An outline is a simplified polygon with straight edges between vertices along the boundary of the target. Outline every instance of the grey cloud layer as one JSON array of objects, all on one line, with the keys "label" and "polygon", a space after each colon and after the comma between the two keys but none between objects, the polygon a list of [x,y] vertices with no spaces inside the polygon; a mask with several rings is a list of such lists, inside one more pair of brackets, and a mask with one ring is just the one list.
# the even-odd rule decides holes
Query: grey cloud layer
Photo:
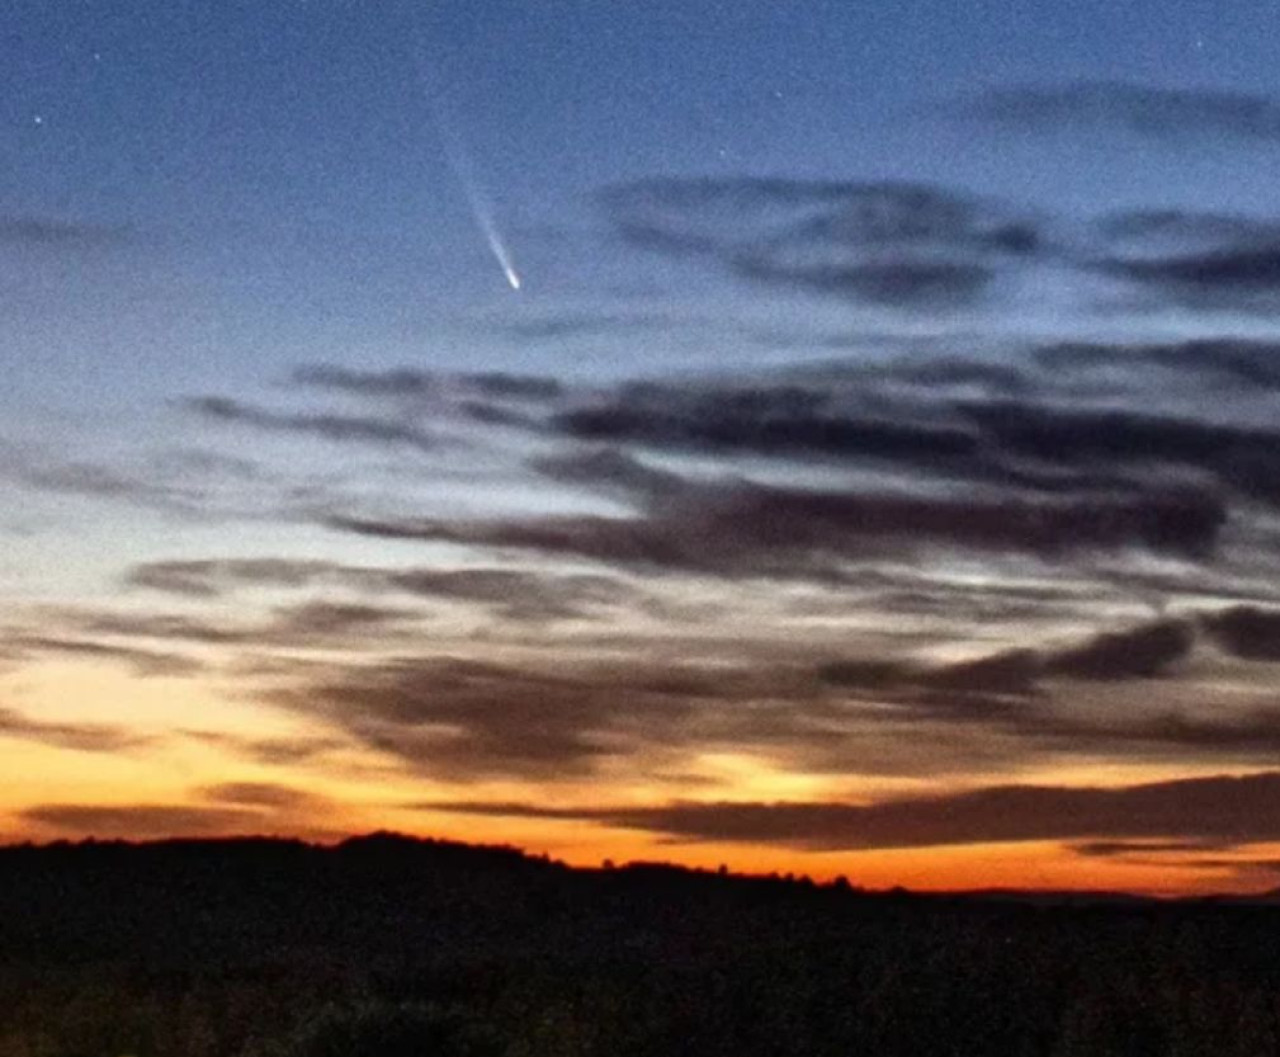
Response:
[{"label": "grey cloud layer", "polygon": [[[1264,411],[1280,392],[1278,345],[1232,340],[1178,344],[1047,344],[995,359],[959,353],[591,386],[526,377],[300,368],[293,393],[321,392],[360,402],[360,419],[401,425],[477,402],[521,410],[521,430],[536,453],[523,459],[525,479],[551,496],[607,500],[613,511],[520,510],[464,519],[400,500],[391,514],[371,502],[328,507],[314,518],[340,536],[465,547],[470,567],[421,565],[411,547],[393,548],[414,564],[382,568],[288,558],[157,562],[132,570],[131,584],[193,603],[257,590],[272,599],[268,621],[243,629],[155,618],[81,628],[123,636],[287,649],[309,644],[350,651],[350,663],[278,665],[269,672],[269,698],[421,773],[468,781],[508,776],[549,781],[731,746],[812,773],[971,773],[1067,759],[1262,764],[1280,749],[1280,706],[1262,696],[1255,666],[1280,656],[1267,524],[1277,507],[1277,434]],[[624,617],[659,612],[641,585],[661,591],[771,591],[767,631],[797,641],[756,662],[749,641],[722,652],[718,670],[672,653],[673,625],[651,655]],[[1022,622],[1026,646],[968,651],[974,659],[943,664],[926,658],[944,634],[921,629],[922,656],[835,648],[840,621],[957,619],[973,605],[968,636]],[[521,658],[495,664],[453,639],[422,655],[399,608],[410,603],[467,604],[524,627],[487,627],[494,650],[518,641]],[[546,622],[611,610],[621,619],[596,639],[536,638]],[[1248,691],[1238,697],[1174,693],[1207,664]],[[829,629],[805,644],[780,614],[786,591],[826,593],[826,599],[796,602],[789,617]],[[988,586],[965,590],[929,576],[953,562],[977,562]],[[1163,690],[1136,703],[1126,683],[1159,679]],[[585,664],[591,642],[620,661]],[[909,564],[920,571],[912,585],[891,573]],[[1102,617],[1104,595],[1126,618]]]},{"label": "grey cloud layer", "polygon": [[1157,291],[1172,300],[1194,307],[1256,309],[1273,313],[1277,306],[1277,282],[1280,278],[1280,224],[1273,218],[1257,219],[1235,216],[1178,211],[1162,211],[1122,215],[1104,220],[1098,227],[1102,236],[1093,265],[1104,272],[1134,281],[1145,289]]},{"label": "grey cloud layer", "polygon": [[[1280,433],[1270,428],[1204,419],[1186,405],[1167,413],[1136,408],[1146,377],[1179,371],[1188,404],[1197,386],[1197,370],[1179,347],[1111,349],[1108,367],[1130,379],[1091,385],[1103,353],[1062,346],[1040,353],[1053,375],[1028,368],[1016,374],[1020,396],[1010,396],[1010,369],[974,362],[851,367],[777,377],[637,383],[544,401],[531,433],[592,445],[531,463],[545,477],[611,494],[634,509],[636,514],[468,520],[386,517],[355,512],[327,514],[325,524],[342,531],[393,539],[421,539],[728,575],[832,577],[835,566],[925,547],[1046,556],[1141,550],[1203,560],[1213,556],[1229,520],[1253,501],[1273,505],[1280,499]],[[901,485],[814,484],[804,488],[745,478],[736,460],[763,457],[802,467],[895,472]],[[653,463],[649,453],[716,457],[724,474],[692,478]],[[1208,362],[1213,377],[1263,363],[1264,346],[1250,352],[1242,346]],[[999,392],[980,395],[990,382]]]},{"label": "grey cloud layer", "polygon": [[819,664],[741,659],[732,665],[695,663],[677,658],[612,662],[571,660],[498,664],[457,657],[404,657],[299,673],[273,700],[313,720],[319,719],[427,774],[467,780],[511,774],[550,782],[589,774],[611,759],[631,762],[725,748],[787,760],[811,773],[881,774],[930,768],[936,772],[1001,769],[1043,759],[1230,760],[1257,766],[1280,753],[1280,700],[1243,710],[1223,704],[1194,712],[1163,704],[1158,690],[1138,704],[1131,697],[1109,714],[1082,714],[1074,701],[1083,683],[1103,691],[1134,680],[1173,679],[1196,645],[1196,622],[1165,620],[1097,634],[1064,646],[993,653],[971,661],[934,664],[867,658]]},{"label": "grey cloud layer", "polygon": [[1211,550],[1225,517],[1224,507],[1215,497],[1174,490],[1113,498],[1055,499],[923,497],[895,494],[854,494],[726,483],[687,490],[683,495],[647,507],[640,517],[581,516],[492,521],[393,520],[356,516],[331,516],[324,523],[341,532],[387,539],[430,541],[565,556],[634,567],[703,572],[735,577],[839,579],[841,563],[900,555],[934,546],[1051,556],[1137,547],[1193,557]]},{"label": "grey cloud layer", "polygon": [[510,667],[450,658],[401,661],[353,668],[279,695],[278,701],[309,716],[327,718],[366,745],[398,757],[428,773],[460,779],[514,775],[554,779],[589,772],[596,761],[613,752],[627,753],[643,746],[652,732],[682,719],[702,685],[711,693],[724,692],[705,677],[694,682],[650,672],[583,672]]},{"label": "grey cloud layer", "polygon": [[864,659],[846,662],[834,661],[818,669],[820,678],[831,685],[883,691],[899,688],[935,689],[960,694],[1031,694],[1043,680],[1056,678],[1100,682],[1157,677],[1190,654],[1195,642],[1194,626],[1187,620],[1166,619],[1117,631],[1101,632],[1075,644],[1051,649],[1024,648],[985,655],[977,659],[930,667]]},{"label": "grey cloud layer", "polygon": [[[500,665],[458,657],[385,657],[387,649],[410,649],[413,639],[397,633],[398,611],[380,603],[386,594],[478,600],[501,613],[514,606],[542,608],[537,623],[597,601],[637,604],[633,591],[606,577],[530,570],[380,569],[269,559],[158,563],[135,569],[132,582],[188,599],[218,598],[248,588],[367,591],[374,602],[275,604],[272,624],[236,629],[170,616],[84,617],[79,628],[130,637],[213,643],[237,650],[313,644],[356,651],[349,666],[287,664],[268,674],[274,700],[425,773],[468,779],[508,774],[549,780],[588,773],[610,758],[642,759],[651,752],[683,754],[718,745],[783,757],[812,770],[892,772],[926,765],[938,770],[1007,766],[1043,757],[1266,760],[1280,748],[1280,707],[1199,711],[1161,704],[1159,691],[1140,709],[1130,704],[1107,718],[1077,716],[1072,686],[1177,677],[1194,650],[1211,646],[1244,660],[1274,659],[1279,610],[1240,605],[1135,624],[1036,648],[992,652],[968,661],[940,664],[865,655],[807,665],[795,656],[753,660],[745,643],[733,668],[701,667],[679,657],[609,666],[554,658],[567,644],[544,643],[544,659]],[[1030,621],[1058,598],[1054,590],[1006,587],[1006,605],[1025,607]],[[976,605],[979,595],[946,593],[937,600],[944,609]],[[647,485],[660,495],[681,484],[661,475]],[[918,749],[885,751],[909,732]],[[760,562],[738,556],[744,575],[759,575]],[[941,756],[926,748],[937,737],[950,748]],[[925,602],[938,590],[922,580]],[[257,746],[231,747],[255,755]]]},{"label": "grey cloud layer", "polygon": [[[973,396],[962,377],[955,385],[938,384],[916,393],[893,392],[893,370],[878,380],[863,371],[846,378],[708,385],[636,385],[554,416],[551,426],[569,437],[591,442],[634,443],[656,448],[801,458],[820,457],[864,462],[887,461],[929,472],[1042,491],[1104,492],[1128,488],[1155,469],[1172,483],[1210,474],[1225,485],[1269,502],[1280,498],[1280,431],[1113,406],[1118,392],[1105,393],[1094,407],[1080,400],[1068,405],[1046,385],[1045,397]],[[1142,354],[1111,349],[1110,367],[1132,371]],[[1051,362],[1064,366],[1067,350],[1056,350]]]},{"label": "grey cloud layer", "polygon": [[1280,220],[1173,210],[1134,210],[1083,221],[980,198],[955,189],[904,182],[854,183],[727,177],[716,179],[650,179],[608,188],[599,198],[617,232],[632,245],[657,252],[707,260],[734,275],[760,283],[915,310],[935,311],[988,301],[998,309],[1002,280],[1049,264],[1060,289],[1066,274],[1114,280],[1118,287],[1197,307],[1276,311],[1280,305],[1275,289],[1280,271]]},{"label": "grey cloud layer", "polygon": [[1238,657],[1251,661],[1280,662],[1280,610],[1263,609],[1255,606],[1234,606],[1206,618],[1207,627],[1223,648]]},{"label": "grey cloud layer", "polygon": [[1268,772],[1248,776],[1196,778],[1107,789],[1042,786],[997,786],[959,793],[888,800],[862,805],[835,803],[678,803],[652,808],[542,810],[518,805],[427,804],[423,807],[472,813],[590,820],[662,834],[677,839],[784,844],[810,850],[844,851],[1089,838],[1209,840],[1225,844],[1247,844],[1280,840],[1280,773]]},{"label": "grey cloud layer", "polygon": [[[765,374],[584,387],[505,377],[486,387],[494,399],[521,401],[530,416],[526,430],[543,451],[526,464],[550,486],[599,493],[627,508],[617,514],[513,514],[482,518],[387,515],[357,508],[318,515],[335,532],[396,541],[447,543],[490,554],[488,566],[371,568],[278,559],[155,563],[133,570],[131,583],[195,601],[247,589],[372,595],[481,605],[495,616],[538,622],[586,616],[605,606],[638,613],[651,603],[632,584],[803,584],[822,591],[859,590],[848,617],[871,604],[883,615],[919,618],[981,603],[980,615],[1026,620],[1028,646],[947,665],[863,654],[814,664],[780,693],[778,668],[745,666],[769,688],[758,698],[714,687],[696,670],[684,691],[652,695],[646,665],[595,671],[574,665],[552,677],[540,663],[468,668],[469,658],[385,658],[408,644],[383,602],[276,608],[275,629],[248,629],[266,643],[306,642],[279,622],[331,626],[311,638],[381,655],[326,677],[302,670],[283,698],[292,709],[307,703],[348,736],[420,768],[462,776],[582,774],[610,758],[736,742],[814,769],[910,768],[921,758],[866,761],[904,731],[964,731],[943,769],[1063,756],[1165,760],[1198,757],[1256,763],[1280,745],[1277,711],[1255,695],[1217,713],[1154,701],[1104,720],[1075,711],[1082,687],[1164,677],[1174,684],[1203,649],[1250,664],[1274,659],[1275,619],[1261,582],[1217,567],[1266,560],[1254,518],[1277,501],[1269,486],[1277,440],[1268,426],[1231,422],[1195,402],[1207,383],[1240,400],[1268,399],[1274,391],[1274,345],[1228,341],[1157,345],[1048,345],[1009,361],[924,358],[816,367]],[[896,561],[978,555],[1012,570],[1056,568],[1063,581],[1000,600],[928,584],[865,592],[866,577]],[[298,372],[303,391],[318,386],[365,400],[365,416],[477,397],[476,376],[451,378],[414,370],[364,373],[320,368]],[[1102,591],[1187,602],[1177,615],[1037,645],[1053,618],[1078,622]],[[1162,580],[1145,565],[1148,554],[1178,563]],[[598,573],[555,569],[559,561],[615,567]],[[618,717],[619,702],[636,703],[643,722]]]},{"label": "grey cloud layer", "polygon": [[634,245],[663,252],[709,256],[744,278],[885,303],[924,308],[970,301],[980,295],[1001,270],[1036,250],[1040,239],[1034,222],[992,203],[937,187],[907,183],[864,183],[727,178],[723,179],[652,179],[608,188],[599,198],[621,235]]}]

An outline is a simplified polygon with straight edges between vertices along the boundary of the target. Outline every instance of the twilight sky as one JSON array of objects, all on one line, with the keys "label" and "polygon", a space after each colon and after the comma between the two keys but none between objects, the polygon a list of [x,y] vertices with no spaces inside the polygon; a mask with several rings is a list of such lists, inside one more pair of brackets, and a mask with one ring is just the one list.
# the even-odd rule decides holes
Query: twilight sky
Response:
[{"label": "twilight sky", "polygon": [[517,844],[579,862],[649,857],[924,887],[1110,887],[1159,892],[1273,888],[1280,883],[1280,89],[1276,4],[1242,0],[908,3],[322,0],[10,0],[0,25],[0,839],[284,833],[323,838],[373,827]]}]

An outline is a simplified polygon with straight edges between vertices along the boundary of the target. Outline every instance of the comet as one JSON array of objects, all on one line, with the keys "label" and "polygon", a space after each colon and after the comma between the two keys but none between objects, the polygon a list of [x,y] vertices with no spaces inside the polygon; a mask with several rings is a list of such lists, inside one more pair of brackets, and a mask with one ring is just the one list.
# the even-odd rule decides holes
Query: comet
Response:
[{"label": "comet", "polygon": [[436,128],[446,161],[467,202],[476,225],[511,289],[518,293],[524,284],[510,249],[499,228],[495,206],[478,176],[470,151],[447,111],[443,94],[433,90],[424,61],[419,36],[419,49],[414,55],[424,100],[432,122]]},{"label": "comet", "polygon": [[521,290],[523,283],[512,253],[499,228],[494,205],[477,176],[473,162],[464,142],[451,123],[446,118],[441,100],[428,96],[428,106],[438,130],[446,159],[467,201],[476,224],[511,289],[517,292]]}]

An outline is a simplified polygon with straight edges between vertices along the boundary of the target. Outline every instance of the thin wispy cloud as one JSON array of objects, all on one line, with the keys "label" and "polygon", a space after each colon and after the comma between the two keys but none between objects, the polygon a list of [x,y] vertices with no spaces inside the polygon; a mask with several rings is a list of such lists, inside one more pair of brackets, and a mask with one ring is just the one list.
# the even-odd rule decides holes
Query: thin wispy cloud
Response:
[{"label": "thin wispy cloud", "polygon": [[968,99],[950,105],[945,109],[959,115],[1026,131],[1054,132],[1103,128],[1113,128],[1149,137],[1172,140],[1235,138],[1240,141],[1280,142],[1280,101],[1262,94],[1191,87],[1154,86],[1116,81],[1081,81],[1062,85],[1029,85],[989,88]]},{"label": "thin wispy cloud", "polygon": [[114,245],[126,241],[130,234],[127,229],[76,221],[36,216],[0,213],[0,247],[35,248],[54,250],[83,250]]},{"label": "thin wispy cloud", "polygon": [[320,412],[281,412],[269,410],[224,397],[202,397],[189,400],[186,406],[193,413],[214,422],[244,426],[267,432],[308,435],[329,441],[401,446],[430,451],[436,446],[437,439],[426,430],[412,423],[398,422],[383,418]]},{"label": "thin wispy cloud", "polygon": [[128,752],[147,747],[154,740],[123,725],[83,723],[53,722],[24,714],[11,708],[0,708],[0,737],[82,752],[115,754]]}]

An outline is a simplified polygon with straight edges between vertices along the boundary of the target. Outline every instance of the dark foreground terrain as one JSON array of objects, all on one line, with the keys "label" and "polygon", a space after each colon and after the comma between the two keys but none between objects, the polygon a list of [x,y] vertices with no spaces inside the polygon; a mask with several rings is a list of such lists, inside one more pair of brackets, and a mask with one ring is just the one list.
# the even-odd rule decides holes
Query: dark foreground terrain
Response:
[{"label": "dark foreground terrain", "polygon": [[1280,1053],[1280,910],[1275,903],[1078,901],[872,895],[836,885],[691,873],[655,866],[583,872],[511,851],[375,836],[328,849],[281,841],[173,842],[147,845],[93,844],[0,850],[0,1057],[487,1057],[851,1055],[1205,1055],[1245,1057]]}]

